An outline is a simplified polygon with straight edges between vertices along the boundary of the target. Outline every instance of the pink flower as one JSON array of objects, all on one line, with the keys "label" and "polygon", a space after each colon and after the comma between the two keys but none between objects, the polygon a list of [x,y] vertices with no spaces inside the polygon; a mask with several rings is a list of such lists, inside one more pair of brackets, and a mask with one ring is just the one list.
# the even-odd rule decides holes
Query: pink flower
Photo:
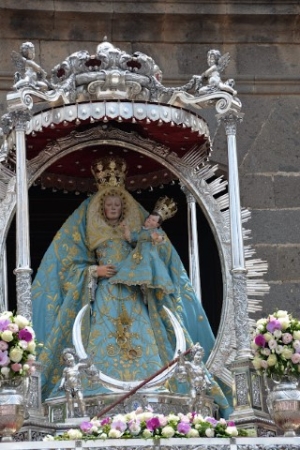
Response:
[{"label": "pink flower", "polygon": [[33,337],[30,331],[29,331],[25,328],[21,330],[20,330],[18,334],[19,339],[22,340],[27,341],[25,342],[30,342],[33,338]]},{"label": "pink flower", "polygon": [[0,340],[0,350],[3,351],[8,349],[8,343],[4,341]]},{"label": "pink flower", "polygon": [[85,432],[89,432],[90,430],[93,426],[94,425],[90,422],[85,421],[81,423],[80,427],[81,431]]},{"label": "pink flower", "polygon": [[11,369],[15,372],[19,372],[22,368],[22,364],[18,363],[15,363],[11,365]]},{"label": "pink flower", "polygon": [[160,422],[159,418],[155,417],[152,418],[146,421],[146,426],[148,430],[153,431],[157,428],[161,427],[160,426]]},{"label": "pink flower", "polygon": [[19,329],[18,325],[14,323],[10,323],[8,326],[8,328],[12,333],[16,333],[20,330]]},{"label": "pink flower", "polygon": [[179,422],[177,426],[177,431],[180,433],[185,435],[186,434],[191,430],[191,427],[189,423],[185,422]]},{"label": "pink flower", "polygon": [[6,351],[0,351],[0,366],[5,366],[9,364],[10,360],[8,356],[8,351],[4,350]]},{"label": "pink flower", "polygon": [[111,428],[117,430],[121,432],[124,432],[125,431],[127,427],[126,423],[120,420],[118,420],[114,421],[111,425]]},{"label": "pink flower", "polygon": [[284,344],[288,344],[293,340],[293,336],[289,333],[284,333],[282,336],[282,340]]},{"label": "pink flower", "polygon": [[266,345],[266,341],[265,337],[261,334],[260,334],[255,337],[255,344],[261,347],[264,347]]},{"label": "pink flower", "polygon": [[299,364],[300,362],[300,355],[299,353],[295,353],[291,356],[291,360],[293,364]]}]

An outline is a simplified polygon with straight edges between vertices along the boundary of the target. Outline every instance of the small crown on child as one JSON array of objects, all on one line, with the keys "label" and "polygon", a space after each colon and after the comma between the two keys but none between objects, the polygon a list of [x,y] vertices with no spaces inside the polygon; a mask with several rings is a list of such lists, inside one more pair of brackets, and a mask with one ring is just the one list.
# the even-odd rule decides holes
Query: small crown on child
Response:
[{"label": "small crown on child", "polygon": [[159,198],[155,205],[153,212],[155,212],[159,214],[163,221],[172,217],[176,214],[177,210],[177,205],[174,200],[166,196]]},{"label": "small crown on child", "polygon": [[115,187],[124,187],[127,171],[127,166],[126,162],[123,158],[113,157],[105,157],[95,161],[92,166],[91,169],[99,188],[106,186]]}]

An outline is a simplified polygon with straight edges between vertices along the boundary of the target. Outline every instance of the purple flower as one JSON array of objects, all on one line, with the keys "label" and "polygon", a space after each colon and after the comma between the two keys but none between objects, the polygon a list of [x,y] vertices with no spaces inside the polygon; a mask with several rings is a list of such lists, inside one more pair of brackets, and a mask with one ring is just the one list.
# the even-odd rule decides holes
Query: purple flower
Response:
[{"label": "purple flower", "polygon": [[80,427],[81,431],[85,432],[89,432],[90,430],[93,426],[94,425],[90,422],[85,421],[81,423]]},{"label": "purple flower", "polygon": [[214,427],[218,424],[218,422],[215,418],[211,417],[207,417],[206,416],[205,421],[209,423]]},{"label": "purple flower", "polygon": [[186,422],[179,422],[177,426],[177,431],[180,433],[185,435],[191,430],[191,426]]},{"label": "purple flower", "polygon": [[33,337],[30,331],[29,331],[25,328],[21,330],[20,330],[18,334],[19,339],[22,340],[27,341],[25,342],[30,342],[33,338]]},{"label": "purple flower", "polygon": [[158,418],[156,417],[154,417],[146,421],[146,426],[148,430],[153,431],[157,428],[161,427],[160,426],[160,422]]},{"label": "purple flower", "polygon": [[114,421],[111,425],[111,428],[119,431],[123,433],[126,429],[127,427],[126,423],[120,420],[118,420]]},{"label": "purple flower", "polygon": [[8,325],[11,323],[9,319],[2,319],[4,318],[0,319],[0,332],[2,332],[8,329]]},{"label": "purple flower", "polygon": [[9,357],[8,356],[8,352],[7,350],[5,351],[0,351],[0,366],[6,366],[10,361]]},{"label": "purple flower", "polygon": [[108,417],[106,418],[105,418],[100,422],[101,426],[102,426],[106,425],[110,423],[110,418]]},{"label": "purple flower", "polygon": [[265,337],[261,334],[260,334],[256,336],[254,341],[256,345],[261,346],[259,347],[264,347],[266,345],[266,341]]},{"label": "purple flower", "polygon": [[227,425],[231,427],[235,427],[235,422],[233,421],[229,421],[228,420]]},{"label": "purple flower", "polygon": [[266,327],[268,331],[272,333],[277,329],[277,330],[281,330],[282,327],[280,321],[275,319],[271,319],[267,325]]}]

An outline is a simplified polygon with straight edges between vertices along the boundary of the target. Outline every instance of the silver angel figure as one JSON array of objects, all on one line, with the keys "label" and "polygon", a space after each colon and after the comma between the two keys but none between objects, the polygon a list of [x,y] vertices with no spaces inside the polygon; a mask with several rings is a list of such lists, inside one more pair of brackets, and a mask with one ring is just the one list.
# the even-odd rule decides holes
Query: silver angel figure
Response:
[{"label": "silver angel figure", "polygon": [[75,402],[77,402],[79,407],[80,413],[82,417],[86,416],[86,408],[82,390],[81,379],[81,371],[84,369],[88,369],[91,365],[89,361],[82,361],[76,362],[75,357],[75,350],[66,347],[62,353],[62,358],[66,367],[64,368],[63,373],[62,379],[58,390],[65,390],[67,409],[67,417],[71,418],[75,417]]},{"label": "silver angel figure", "polygon": [[207,56],[207,62],[209,67],[201,74],[202,84],[206,81],[206,85],[199,88],[197,92],[199,94],[207,94],[212,93],[219,90],[228,92],[233,95],[237,94],[236,90],[233,88],[234,84],[234,80],[232,79],[226,80],[224,83],[221,79],[221,72],[223,72],[229,63],[230,59],[230,56],[228,52],[223,55],[221,55],[220,51],[212,49],[208,51]]},{"label": "silver angel figure", "polygon": [[18,90],[23,88],[28,87],[42,91],[48,91],[51,87],[50,83],[46,80],[47,73],[34,61],[35,55],[35,49],[34,45],[30,42],[26,42],[21,45],[20,49],[20,53],[13,51],[11,55],[13,61],[18,71],[15,74],[14,85],[13,87]]}]

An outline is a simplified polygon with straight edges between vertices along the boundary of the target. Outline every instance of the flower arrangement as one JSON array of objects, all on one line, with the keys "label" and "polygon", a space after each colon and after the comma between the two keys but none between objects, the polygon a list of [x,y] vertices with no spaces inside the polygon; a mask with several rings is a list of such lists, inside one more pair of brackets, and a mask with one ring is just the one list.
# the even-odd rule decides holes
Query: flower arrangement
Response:
[{"label": "flower arrangement", "polygon": [[279,310],[265,318],[263,318],[257,321],[251,345],[253,356],[253,365],[257,372],[262,375],[265,374],[269,377],[279,376],[277,377],[287,376],[300,377],[300,322],[285,311]]},{"label": "flower arrangement", "polygon": [[166,416],[162,414],[155,414],[151,408],[144,410],[139,408],[127,414],[120,414],[102,419],[96,417],[89,421],[84,422],[80,425],[80,429],[71,429],[61,435],[54,437],[49,435],[43,439],[47,441],[54,440],[72,440],[121,439],[128,439],[132,438],[147,439],[174,438],[225,437],[229,438],[241,435],[245,436],[245,432],[237,429],[234,423],[223,419],[217,420],[210,417],[205,418],[201,415],[196,413],[181,414],[170,414]]},{"label": "flower arrangement", "polygon": [[29,321],[21,315],[15,315],[9,311],[0,313],[0,382],[3,380],[11,380],[20,376],[24,377],[30,375],[34,372],[35,368],[33,364],[35,360],[35,351],[36,347],[35,334]]}]

